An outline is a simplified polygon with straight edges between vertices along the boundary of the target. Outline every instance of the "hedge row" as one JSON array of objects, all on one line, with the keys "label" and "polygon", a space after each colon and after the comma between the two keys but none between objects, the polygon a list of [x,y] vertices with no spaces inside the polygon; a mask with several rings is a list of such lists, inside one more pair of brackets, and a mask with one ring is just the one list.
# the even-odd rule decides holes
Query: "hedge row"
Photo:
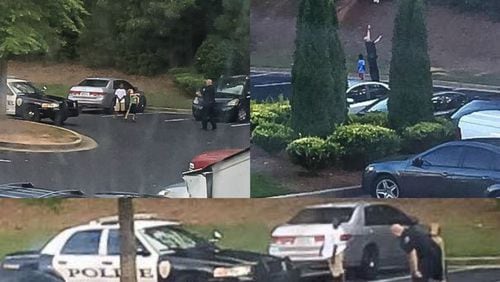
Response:
[{"label": "hedge row", "polygon": [[204,75],[197,73],[193,70],[188,68],[174,68],[169,71],[169,74],[173,76],[174,83],[183,89],[188,93],[194,96],[195,92],[201,88],[204,84]]}]

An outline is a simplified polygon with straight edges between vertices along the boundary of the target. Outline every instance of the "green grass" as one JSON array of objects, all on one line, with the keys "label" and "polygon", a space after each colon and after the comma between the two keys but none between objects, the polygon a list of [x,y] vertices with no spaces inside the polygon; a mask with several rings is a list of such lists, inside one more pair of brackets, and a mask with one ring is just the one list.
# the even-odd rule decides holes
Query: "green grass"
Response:
[{"label": "green grass", "polygon": [[265,175],[261,173],[251,173],[251,198],[261,198],[275,196],[285,194],[289,192],[285,187],[276,181],[270,176]]},{"label": "green grass", "polygon": [[39,249],[53,236],[57,233],[57,230],[32,230],[12,231],[0,231],[0,261],[7,254],[14,252],[20,251],[31,250],[35,250]]},{"label": "green grass", "polygon": [[500,239],[498,226],[495,228],[480,228],[472,226],[461,225],[454,222],[447,225],[443,233],[447,255],[451,257],[457,257],[464,256],[468,257],[481,256],[500,256]]},{"label": "green grass", "polygon": [[[180,89],[175,88],[173,89],[169,89],[164,92],[155,93],[149,92],[145,92],[145,95],[147,98],[148,107],[163,107],[185,109],[190,109],[193,97],[190,96]],[[68,92],[71,87],[70,85],[56,84],[48,84],[44,86],[48,87],[47,88],[46,93],[52,95],[66,98],[68,96]],[[41,87],[44,85],[38,85]]]}]

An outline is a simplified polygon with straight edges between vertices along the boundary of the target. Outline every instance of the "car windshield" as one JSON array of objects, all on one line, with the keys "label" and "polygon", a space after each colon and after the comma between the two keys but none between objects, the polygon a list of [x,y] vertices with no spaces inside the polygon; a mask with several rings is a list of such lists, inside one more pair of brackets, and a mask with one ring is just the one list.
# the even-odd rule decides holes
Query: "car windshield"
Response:
[{"label": "car windshield", "polygon": [[354,208],[345,207],[341,208],[333,208],[315,208],[305,209],[301,211],[287,223],[292,224],[331,224],[335,218],[339,223],[348,222],[353,214]]},{"label": "car windshield", "polygon": [[95,87],[105,87],[107,86],[109,81],[108,80],[96,79],[86,79],[84,80],[78,84],[78,86]]},{"label": "car windshield", "polygon": [[384,99],[382,100],[381,100],[372,105],[367,111],[368,112],[386,112],[388,111],[387,104],[388,99]]},{"label": "car windshield", "polygon": [[148,228],[141,230],[141,231],[148,242],[159,252],[170,250],[181,249],[186,249],[193,248],[204,245],[208,245],[208,242],[201,238],[194,235],[179,227],[173,226],[160,226],[158,227]]},{"label": "car windshield", "polygon": [[9,83],[16,95],[20,94],[31,95],[42,95],[43,92],[35,87],[34,85],[28,82],[11,82],[13,83]]},{"label": "car windshield", "polygon": [[217,87],[217,92],[220,96],[220,94],[239,96],[242,95],[243,92],[246,79],[244,78],[224,78],[220,80],[219,81]]}]

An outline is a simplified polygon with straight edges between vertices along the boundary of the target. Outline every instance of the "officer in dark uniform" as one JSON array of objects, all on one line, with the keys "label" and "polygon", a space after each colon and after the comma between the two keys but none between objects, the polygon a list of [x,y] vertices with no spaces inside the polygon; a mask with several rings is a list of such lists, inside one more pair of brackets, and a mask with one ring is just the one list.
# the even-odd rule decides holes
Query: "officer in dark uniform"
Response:
[{"label": "officer in dark uniform", "polygon": [[408,255],[412,277],[413,281],[443,281],[443,267],[441,258],[442,256],[441,248],[432,240],[430,234],[417,225],[406,228],[399,224],[395,224],[391,226],[391,231],[395,236],[400,238],[400,246]]},{"label": "officer in dark uniform", "polygon": [[200,96],[203,98],[202,122],[202,129],[207,130],[208,121],[212,126],[212,130],[215,130],[217,127],[215,119],[215,105],[216,107],[215,98],[215,89],[213,83],[211,79],[207,79],[205,82],[205,87],[202,88]]}]

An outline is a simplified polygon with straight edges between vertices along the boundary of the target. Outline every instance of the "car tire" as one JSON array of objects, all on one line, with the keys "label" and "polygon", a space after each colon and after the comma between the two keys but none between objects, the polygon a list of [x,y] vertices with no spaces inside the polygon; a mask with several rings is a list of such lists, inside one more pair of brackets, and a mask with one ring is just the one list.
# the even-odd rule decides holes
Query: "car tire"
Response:
[{"label": "car tire", "polygon": [[379,253],[377,247],[374,245],[370,245],[363,250],[362,258],[361,259],[361,263],[359,271],[361,278],[369,280],[372,280],[376,278],[378,274],[379,264]]},{"label": "car tire", "polygon": [[236,121],[241,123],[246,122],[249,120],[249,114],[247,110],[243,108],[239,108],[237,112],[237,114]]},{"label": "car tire", "polygon": [[383,175],[378,177],[377,177],[375,181],[371,190],[372,197],[381,199],[385,199],[400,198],[401,196],[401,190],[399,185],[393,177],[389,175]]},{"label": "car tire", "polygon": [[35,106],[31,105],[26,105],[22,110],[22,118],[29,121],[38,122],[41,120],[40,110]]},{"label": "car tire", "polygon": [[64,125],[65,120],[66,122],[67,117],[68,116],[62,113],[58,113],[51,117],[55,125],[60,126]]}]

